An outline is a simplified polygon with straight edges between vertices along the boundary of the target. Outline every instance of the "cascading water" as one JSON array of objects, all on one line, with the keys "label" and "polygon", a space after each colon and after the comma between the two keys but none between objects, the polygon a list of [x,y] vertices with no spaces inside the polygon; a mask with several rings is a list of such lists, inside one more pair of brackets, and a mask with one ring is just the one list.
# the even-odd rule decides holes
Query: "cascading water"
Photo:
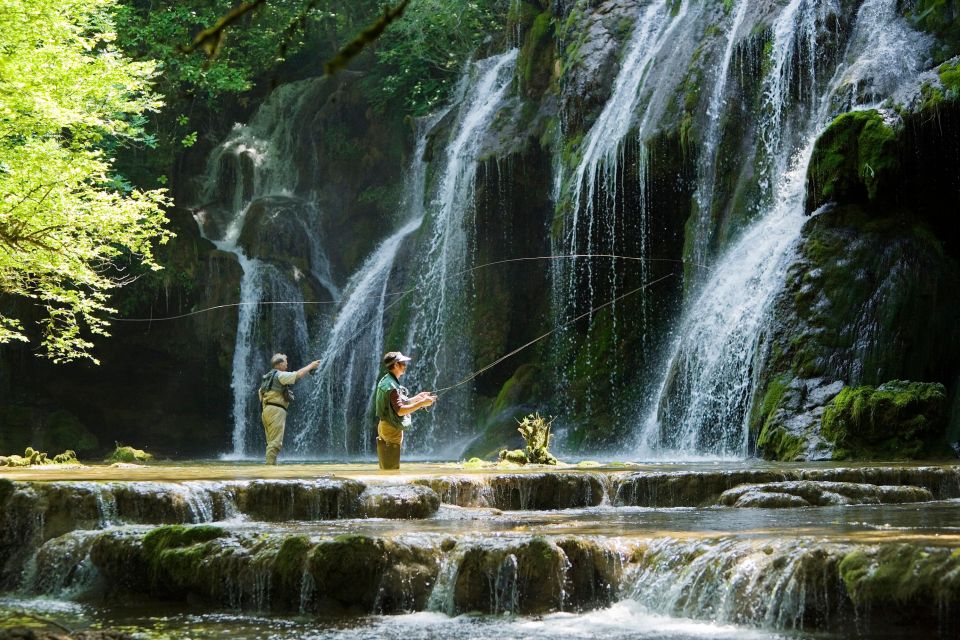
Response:
[{"label": "cascading water", "polygon": [[[578,147],[579,161],[563,185],[564,167],[557,167],[557,210],[562,213],[562,227],[551,243],[554,255],[593,254],[618,254],[641,258],[649,257],[650,231],[647,169],[649,162],[646,140],[663,115],[670,96],[683,75],[680,71],[692,52],[686,46],[697,39],[704,7],[683,1],[678,7],[656,1],[641,8],[608,101]],[[552,268],[552,307],[558,325],[618,296],[624,284],[618,265],[586,258],[555,262]],[[577,348],[576,327],[559,330],[553,344],[561,387],[567,387],[581,350],[585,355],[584,367],[591,371],[598,363],[592,362],[590,347]],[[624,189],[628,146],[636,155],[637,192],[631,195]],[[610,308],[610,343],[617,342],[618,309]],[[647,348],[646,297],[641,302],[642,345]],[[649,262],[636,262],[640,283],[650,279]],[[585,333],[588,343],[596,329],[592,314]],[[615,367],[610,367],[611,387],[615,386]],[[588,392],[586,412],[590,413],[591,396]]]},{"label": "cascading water", "polygon": [[[418,247],[414,284],[416,291],[410,301],[410,321],[405,345],[387,345],[389,349],[402,348],[424,358],[412,368],[404,382],[414,388],[436,389],[443,383],[451,383],[467,375],[473,363],[469,351],[459,338],[467,334],[469,320],[468,275],[464,273],[469,264],[469,218],[473,211],[475,182],[482,142],[507,91],[513,81],[517,50],[511,49],[505,53],[475,62],[467,69],[471,79],[465,91],[451,128],[451,135],[440,171],[437,190],[430,203]],[[409,445],[411,451],[437,453],[446,445],[454,446],[463,435],[454,428],[466,413],[470,403],[468,387],[461,387],[448,394],[432,413],[418,418],[418,432]],[[446,422],[441,434],[433,435],[441,421]]]},{"label": "cascading water", "polygon": [[[746,230],[714,268],[712,276],[688,308],[669,357],[655,402],[648,412],[640,436],[641,453],[646,456],[688,456],[700,454],[741,457],[748,453],[748,407],[755,379],[754,365],[769,318],[769,307],[782,284],[804,221],[803,200],[806,171],[816,139],[835,113],[892,95],[903,81],[914,82],[927,41],[910,29],[898,14],[894,0],[867,0],[858,10],[851,35],[829,83],[816,75],[823,66],[821,43],[831,41],[830,16],[839,14],[840,6],[832,0],[793,0],[781,13],[774,27],[770,71],[764,82],[759,157],[764,166],[761,192],[772,194],[756,222]],[[797,68],[806,70],[804,77],[794,77]]]},{"label": "cascading water", "polygon": [[[318,292],[335,300],[340,294],[334,283],[320,233],[321,214],[315,204],[315,196],[302,168],[311,166],[302,149],[303,133],[325,80],[312,79],[281,86],[270,95],[247,125],[236,125],[225,141],[213,151],[201,180],[200,201],[194,212],[202,234],[220,249],[234,254],[243,269],[237,332],[232,365],[233,421],[232,457],[240,458],[252,455],[259,433],[259,412],[255,392],[261,375],[268,367],[270,351],[285,351],[293,363],[307,359],[311,343],[308,317],[302,302],[307,282],[316,283]],[[304,239],[296,257],[307,265],[309,272],[269,259],[275,241],[286,244],[292,236]],[[248,255],[252,251],[265,256]]]},{"label": "cascading water", "polygon": [[428,136],[443,113],[424,122],[418,122],[414,155],[408,174],[405,179],[406,191],[405,202],[406,222],[379,246],[347,284],[343,299],[330,332],[324,336],[316,382],[310,391],[308,426],[297,434],[293,444],[298,451],[322,450],[326,453],[340,456],[370,452],[371,438],[362,436],[372,434],[372,427],[365,433],[362,425],[373,425],[368,415],[370,397],[380,369],[380,358],[384,350],[384,332],[387,310],[398,301],[397,292],[388,293],[388,286],[403,245],[421,226],[425,215],[424,200],[427,164],[424,159]]},{"label": "cascading water", "polygon": [[734,52],[734,47],[742,24],[747,13],[748,0],[739,0],[736,5],[732,22],[727,33],[727,40],[721,63],[716,76],[707,109],[708,122],[699,156],[698,179],[694,198],[697,220],[694,237],[688,240],[693,243],[692,257],[695,263],[702,264],[707,261],[712,210],[717,174],[717,158],[729,71]]}]

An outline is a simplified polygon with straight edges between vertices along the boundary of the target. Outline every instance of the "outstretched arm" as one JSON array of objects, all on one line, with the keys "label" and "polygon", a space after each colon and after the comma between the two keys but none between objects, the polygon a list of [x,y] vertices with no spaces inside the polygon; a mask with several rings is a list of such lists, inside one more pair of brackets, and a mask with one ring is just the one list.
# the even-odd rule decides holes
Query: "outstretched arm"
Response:
[{"label": "outstretched arm", "polygon": [[320,362],[319,360],[315,360],[302,368],[296,371],[297,377],[298,380],[302,378],[309,373],[314,370],[319,366]]}]

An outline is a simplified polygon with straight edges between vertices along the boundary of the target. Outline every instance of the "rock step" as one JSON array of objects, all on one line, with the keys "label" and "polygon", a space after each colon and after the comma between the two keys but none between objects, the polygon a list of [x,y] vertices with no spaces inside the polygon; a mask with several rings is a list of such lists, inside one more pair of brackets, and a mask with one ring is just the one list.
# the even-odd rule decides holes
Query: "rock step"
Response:
[{"label": "rock step", "polygon": [[431,610],[453,615],[469,612],[534,614],[595,609],[621,599],[633,599],[658,612],[769,628],[838,631],[850,624],[869,625],[872,610],[886,625],[902,614],[918,631],[956,629],[960,594],[960,554],[954,549],[909,542],[832,542],[802,537],[761,538],[648,536],[644,537],[514,535],[491,537],[437,534],[309,536],[290,532],[255,531],[208,525],[169,525],[147,530],[141,527],[94,532],[76,532],[48,543],[38,554],[31,589],[45,594],[63,588],[74,594],[115,592],[236,610],[327,615],[390,613]]},{"label": "rock step", "polygon": [[933,500],[933,495],[928,489],[911,486],[891,486],[854,483],[805,480],[742,485],[726,491],[720,496],[718,503],[725,506],[740,507],[773,508],[846,505],[863,504],[900,504]]}]

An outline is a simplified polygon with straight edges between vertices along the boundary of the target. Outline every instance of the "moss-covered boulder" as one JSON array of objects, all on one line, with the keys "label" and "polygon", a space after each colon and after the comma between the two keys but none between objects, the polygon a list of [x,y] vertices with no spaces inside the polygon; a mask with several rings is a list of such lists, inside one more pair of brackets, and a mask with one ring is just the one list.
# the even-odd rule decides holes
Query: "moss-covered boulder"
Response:
[{"label": "moss-covered boulder", "polygon": [[894,380],[875,388],[871,386],[849,387],[840,392],[823,413],[822,434],[836,445],[834,459],[857,458],[915,458],[934,453],[945,454],[943,438],[946,426],[946,392],[943,384],[901,381]]},{"label": "moss-covered boulder", "polygon": [[192,592],[213,592],[209,585],[220,580],[215,571],[205,571],[203,567],[204,561],[212,552],[211,542],[228,535],[228,531],[220,527],[205,525],[193,526],[171,525],[154,529],[145,535],[142,542],[143,558],[149,570],[149,575],[144,577],[150,581],[153,592],[161,594],[175,594],[181,597]]},{"label": "moss-covered boulder", "polygon": [[121,463],[143,463],[153,460],[153,455],[142,450],[126,445],[117,445],[115,449],[107,459],[108,462]]},{"label": "moss-covered boulder", "polygon": [[809,166],[806,210],[810,212],[831,201],[854,202],[873,202],[884,196],[893,187],[892,180],[900,166],[897,134],[893,127],[878,110],[866,110],[846,113],[838,116],[817,141]]},{"label": "moss-covered boulder", "polygon": [[854,550],[844,556],[839,565],[839,573],[847,594],[859,611],[871,618],[881,619],[889,623],[909,624],[919,637],[931,632],[930,636],[960,631],[960,624],[955,616],[945,615],[960,606],[960,551],[949,548],[933,548],[904,543]]}]

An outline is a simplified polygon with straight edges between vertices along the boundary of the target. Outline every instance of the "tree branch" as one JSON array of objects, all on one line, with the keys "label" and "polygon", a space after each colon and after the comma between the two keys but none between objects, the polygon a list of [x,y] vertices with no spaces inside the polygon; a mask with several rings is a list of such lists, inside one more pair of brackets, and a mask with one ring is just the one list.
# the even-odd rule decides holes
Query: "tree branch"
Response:
[{"label": "tree branch", "polygon": [[403,0],[394,7],[385,9],[382,17],[365,29],[353,40],[346,45],[330,60],[325,63],[324,69],[325,75],[332,75],[343,68],[355,57],[359,54],[366,45],[372,43],[381,35],[388,25],[402,16],[410,0]]},{"label": "tree branch", "polygon": [[212,26],[198,33],[191,44],[183,48],[184,53],[191,53],[201,48],[211,60],[216,56],[223,42],[226,29],[242,17],[262,4],[267,0],[253,0],[249,2],[245,2],[239,5],[223,16]]}]

